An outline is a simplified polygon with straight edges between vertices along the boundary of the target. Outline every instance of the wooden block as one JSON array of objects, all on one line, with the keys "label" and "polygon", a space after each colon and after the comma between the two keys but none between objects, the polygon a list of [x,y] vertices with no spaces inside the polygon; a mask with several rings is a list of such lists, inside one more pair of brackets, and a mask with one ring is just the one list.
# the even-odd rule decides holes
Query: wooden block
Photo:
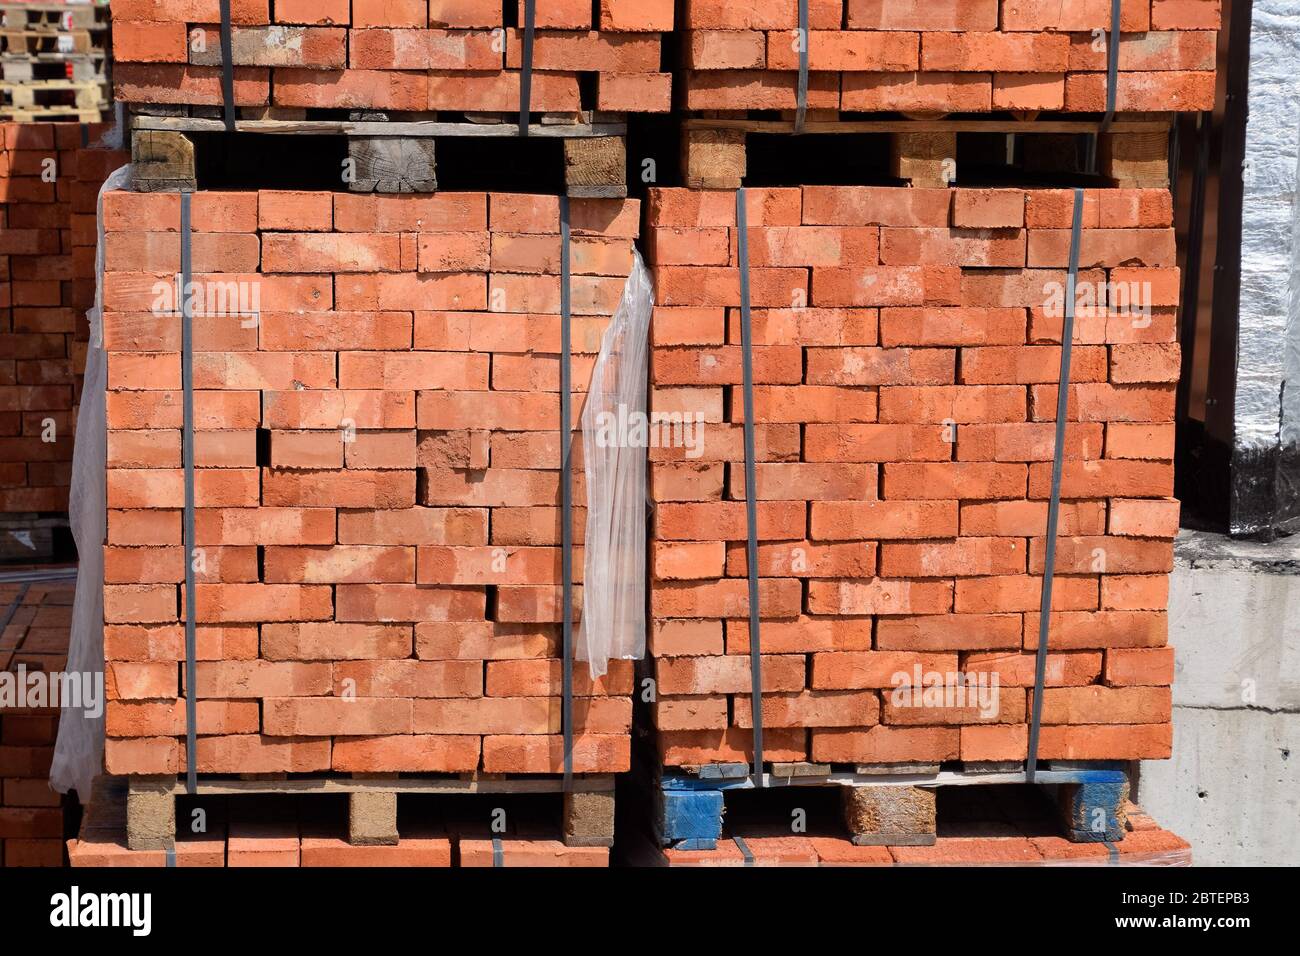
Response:
[{"label": "wooden block", "polygon": [[909,181],[913,187],[940,188],[948,186],[956,177],[956,132],[920,132],[916,133],[896,133],[891,136],[891,171],[895,177]]},{"label": "wooden block", "polygon": [[174,844],[176,829],[175,800],[173,792],[176,782],[175,776],[141,776],[130,778],[126,798],[127,832],[128,848],[134,850],[155,850],[168,848]]},{"label": "wooden block", "polygon": [[1031,172],[1056,173],[1078,173],[1082,167],[1080,161],[1085,145],[1082,140],[1087,138],[1074,134],[1035,134],[1017,136],[1017,144],[1024,170]]},{"label": "wooden block", "polygon": [[395,791],[355,791],[349,794],[349,842],[354,845],[397,845],[399,841],[397,826],[397,795]]},{"label": "wooden block", "polygon": [[932,846],[936,839],[936,796],[933,789],[915,787],[866,785],[842,788],[842,808],[845,824],[855,846]]},{"label": "wooden block", "polygon": [[171,131],[135,130],[131,138],[133,187],[142,192],[196,190],[194,144],[182,133]]},{"label": "wooden block", "polygon": [[684,131],[682,142],[682,167],[686,185],[693,189],[739,189],[746,172],[745,132],[738,130],[691,130]]},{"label": "wooden block", "polygon": [[620,136],[570,138],[564,140],[565,176],[568,196],[575,198],[625,198],[627,194],[626,179],[626,151],[624,138]]},{"label": "wooden block", "polygon": [[563,820],[563,841],[567,847],[609,847],[613,845],[614,832],[615,796],[613,791],[570,791],[564,793]]},{"label": "wooden block", "polygon": [[656,829],[661,845],[681,849],[714,849],[721,834],[724,803],[722,791],[695,789],[691,790],[660,790],[656,819]]},{"label": "wooden block", "polygon": [[266,105],[239,107],[238,114],[240,119],[255,120],[303,121],[307,118],[307,108]]},{"label": "wooden block", "polygon": [[964,761],[962,767],[964,772],[970,774],[989,774],[1016,773],[1024,770],[1024,761]]},{"label": "wooden block", "polygon": [[1168,188],[1170,184],[1169,173],[1169,131],[1162,131],[1146,133],[1101,134],[1098,150],[1098,170],[1120,188]]},{"label": "wooden block", "polygon": [[901,775],[936,774],[940,771],[940,764],[914,762],[912,763],[881,763],[859,764],[854,768],[859,775],[874,775],[878,776]]},{"label": "wooden block", "polygon": [[829,764],[819,764],[804,762],[781,763],[775,762],[771,766],[771,776],[783,778],[808,777],[817,777],[829,775],[832,769]]},{"label": "wooden block", "polygon": [[1127,817],[1126,806],[1130,788],[1126,773],[1115,771],[1097,774],[1099,779],[1083,783],[1061,784],[1056,789],[1057,804],[1067,838],[1078,843],[1112,842],[1123,840],[1126,830]]},{"label": "wooden block", "polygon": [[354,136],[348,138],[348,154],[351,165],[350,192],[424,193],[437,191],[435,155],[435,140],[430,137]]}]

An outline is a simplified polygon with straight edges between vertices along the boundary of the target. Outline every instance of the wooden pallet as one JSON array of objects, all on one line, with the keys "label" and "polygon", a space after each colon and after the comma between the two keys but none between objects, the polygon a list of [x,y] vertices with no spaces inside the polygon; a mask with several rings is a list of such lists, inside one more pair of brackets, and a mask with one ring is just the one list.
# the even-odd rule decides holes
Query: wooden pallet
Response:
[{"label": "wooden pallet", "polygon": [[[803,127],[802,136],[884,135],[889,138],[889,174],[916,187],[945,187],[953,184],[961,174],[957,166],[959,137],[977,135],[1006,137],[1008,164],[1028,170],[1083,174],[1080,147],[1089,136],[1096,136],[1096,174],[1118,188],[1167,188],[1169,184],[1169,139],[1172,120],[1171,115],[1117,115],[1103,133],[1100,119],[1065,119],[1036,117],[938,118],[822,118],[810,113]],[[704,189],[737,189],[743,184],[748,171],[747,142],[753,134],[795,134],[793,119],[709,115],[682,119],[681,160],[683,177],[688,187]]]},{"label": "wooden pallet", "polygon": [[46,515],[35,513],[0,514],[0,563],[39,564],[54,561],[70,537],[67,515]]},{"label": "wooden pallet", "polygon": [[103,52],[102,39],[88,31],[52,32],[25,30],[0,30],[0,52],[13,55],[59,54]]},{"label": "wooden pallet", "polygon": [[104,81],[94,80],[81,82],[64,79],[47,79],[22,83],[0,82],[0,109],[33,110],[64,106],[73,106],[79,110],[103,110],[107,101]]},{"label": "wooden pallet", "polygon": [[[957,771],[910,765],[866,765],[842,769],[817,764],[773,764],[760,778],[752,776],[747,764],[716,764],[677,773],[664,773],[656,784],[655,831],[662,846],[684,849],[714,849],[722,834],[727,798],[744,792],[756,800],[771,794],[774,803],[788,799],[794,788],[839,788],[841,822],[854,844],[864,846],[932,846],[937,834],[936,789],[949,786],[1027,784],[1023,769],[1011,771],[1002,767],[970,766]],[[1038,772],[1034,781],[1054,799],[1064,835],[1073,842],[1115,842],[1123,839],[1129,784],[1126,772],[1114,766],[1060,764]],[[774,809],[772,824],[789,823],[787,805]]]},{"label": "wooden pallet", "polygon": [[[519,138],[518,125],[496,118],[490,122],[480,119],[333,119],[287,118],[273,109],[267,118],[240,118],[235,131],[283,136],[308,135],[346,138],[350,170],[347,186],[352,192],[427,193],[437,191],[436,145],[439,139],[462,137],[507,140]],[[622,122],[543,122],[529,125],[529,136],[545,142],[555,142],[563,152],[566,193],[573,198],[626,198],[626,124]],[[195,187],[195,133],[225,132],[224,120],[211,117],[137,115],[131,121],[135,189],[142,191],[167,191]],[[221,140],[223,151],[238,147],[238,141]]]},{"label": "wooden pallet", "polygon": [[[76,82],[96,82],[106,84],[105,66],[106,60],[103,51],[92,51],[88,53],[0,53],[0,80],[6,83],[28,83],[41,80],[64,79]],[[107,88],[104,84],[105,99],[107,97]]]},{"label": "wooden pallet", "polygon": [[[349,806],[349,842],[355,845],[395,845],[398,841],[397,816],[399,796],[428,795],[457,796],[491,795],[525,798],[531,795],[562,795],[560,830],[564,844],[575,847],[612,847],[614,832],[614,778],[609,775],[575,776],[568,791],[561,776],[541,776],[333,775],[307,774],[248,779],[222,776],[199,776],[195,799],[259,795],[269,798],[329,794],[346,794]],[[177,831],[177,798],[187,796],[185,777],[167,776],[132,776],[127,783],[126,822],[128,845],[133,850],[163,849],[174,845]],[[483,823],[499,822],[488,816]]]},{"label": "wooden pallet", "polygon": [[107,25],[108,4],[94,5],[90,4],[34,3],[0,3],[0,21],[5,29],[52,33],[76,31],[105,30]]},{"label": "wooden pallet", "polygon": [[51,107],[26,109],[22,108],[0,108],[0,121],[18,123],[65,122],[80,123],[97,123],[103,120],[103,111],[99,109],[83,109],[73,106],[55,106]]}]

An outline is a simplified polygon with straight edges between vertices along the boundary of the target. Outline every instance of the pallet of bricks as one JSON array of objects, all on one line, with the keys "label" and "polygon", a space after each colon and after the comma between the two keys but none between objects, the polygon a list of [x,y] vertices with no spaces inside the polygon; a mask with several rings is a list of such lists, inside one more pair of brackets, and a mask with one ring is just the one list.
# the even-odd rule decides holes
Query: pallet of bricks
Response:
[{"label": "pallet of bricks", "polygon": [[[395,196],[269,191],[200,191],[189,196],[191,233],[181,235],[182,195],[120,191],[105,194],[104,342],[108,361],[107,532],[104,588],[107,695],[105,771],[126,780],[124,806],[93,811],[71,857],[75,865],[160,863],[173,845],[179,860],[244,862],[261,845],[296,863],[506,863],[605,864],[613,832],[613,775],[629,766],[631,662],[615,660],[598,680],[574,664],[571,782],[563,780],[560,469],[561,196],[457,192]],[[640,212],[636,201],[573,199],[569,207],[575,412],[631,265]],[[193,314],[196,660],[192,691],[184,677],[182,316],[156,299],[179,272],[183,243],[191,249],[194,287],[246,295],[242,309],[217,309],[204,297]],[[249,818],[232,801],[225,844],[175,829],[187,758],[185,699],[196,699],[196,788],[203,807],[232,794],[346,793],[351,815],[328,825],[275,812]],[[471,821],[396,817],[405,800],[421,795],[534,796],[553,808],[543,829],[509,815],[505,832],[491,830],[493,802]],[[580,454],[573,473],[574,572],[581,576],[584,493]]]},{"label": "pallet of bricks", "polygon": [[[103,778],[70,854],[74,865],[236,864],[607,865],[613,830],[613,777],[630,763],[632,665],[616,659],[594,680],[584,661],[565,669],[562,486],[570,487],[574,618],[581,609],[585,504],[580,432],[567,476],[561,474],[561,330],[571,334],[572,423],[632,265],[641,209],[626,193],[623,112],[667,110],[671,77],[660,71],[661,33],[672,28],[672,4],[425,3],[234,3],[229,44],[222,44],[220,4],[128,3],[114,7],[115,97],[131,105],[134,190],[110,193],[103,204],[108,504],[104,596],[108,710]],[[212,189],[202,181],[202,132],[224,128],[223,153],[252,149],[242,131],[344,135],[359,172],[333,191]],[[567,194],[439,191],[433,145],[442,135],[518,137],[563,140]],[[184,247],[196,293],[191,359],[182,342],[182,296],[160,303],[157,290],[178,282]],[[194,453],[194,601],[187,600],[184,459]],[[193,429],[184,420],[182,366],[193,367]],[[184,826],[196,801],[215,822],[203,835]],[[192,615],[196,647],[187,655],[185,629]]]},{"label": "pallet of bricks", "polygon": [[[410,114],[442,111],[479,117],[520,110],[521,86],[527,86],[532,110],[555,114],[664,112],[670,108],[671,75],[661,70],[662,35],[673,28],[673,0],[586,0],[536,4],[531,0],[328,0],[320,3],[249,0],[231,5],[234,106],[271,109],[275,117],[318,108],[380,110]],[[151,106],[215,106],[223,104],[218,0],[194,3],[171,0],[126,0],[113,5],[114,82],[117,100]],[[535,32],[529,62],[522,28],[531,9]]]},{"label": "pallet of bricks", "polygon": [[[689,4],[684,27],[684,179],[692,188],[651,188],[644,239],[655,285],[651,411],[699,423],[699,440],[651,450],[653,514],[650,655],[656,691],[655,834],[670,864],[756,862],[752,839],[771,838],[803,862],[975,863],[963,784],[1040,784],[1055,797],[1059,819],[1051,830],[1019,830],[1005,861],[1048,862],[1113,851],[1126,837],[1127,761],[1169,757],[1173,663],[1165,612],[1180,507],[1172,497],[1179,280],[1168,179],[1168,118],[1139,112],[1211,108],[1217,3],[1123,3],[1117,56],[1111,58],[1112,5],[959,2],[895,4],[811,2],[805,79],[789,46],[799,4]],[[750,135],[802,125],[807,132],[886,134],[889,152],[880,185],[800,185],[796,159],[784,187],[742,189]],[[990,189],[956,161],[988,150],[966,133],[1018,134]],[[790,844],[792,810],[806,818],[815,795],[804,788],[838,788],[838,801],[807,827],[829,840]],[[1102,117],[949,119],[941,115],[1006,109],[1105,112]],[[1022,188],[1027,169],[1048,155],[1057,174],[1089,188]],[[1058,408],[1066,312],[1074,323],[1065,407]],[[1055,565],[1045,646],[1039,640],[1048,561]],[[928,111],[923,122],[857,111]],[[782,809],[745,815],[765,799]],[[829,135],[805,148],[835,150]]]},{"label": "pallet of bricks", "polygon": [[75,419],[89,327],[84,314],[94,298],[94,216],[97,191],[110,169],[125,161],[121,152],[98,146],[108,127],[70,123],[4,123],[0,125],[0,325],[4,347],[0,355],[5,377],[0,389],[0,561],[29,563],[49,560],[68,551],[67,512]]},{"label": "pallet of bricks", "polygon": [[0,583],[0,725],[0,864],[6,867],[57,866],[63,865],[65,826],[62,796],[49,787],[48,779],[59,721],[59,709],[46,696],[34,696],[30,689],[42,687],[33,676],[65,669],[73,596],[72,571],[32,576],[35,580]]},{"label": "pallet of bricks", "polygon": [[108,103],[106,64],[106,44],[108,37],[108,7],[106,3],[0,2],[0,120],[15,122],[65,121],[98,122]]},{"label": "pallet of bricks", "polygon": [[0,125],[0,333],[5,371],[0,466],[5,478],[0,493],[0,558],[7,566],[0,606],[0,711],[0,858],[5,866],[57,866],[63,862],[64,815],[60,796],[48,784],[60,710],[52,702],[21,699],[18,689],[32,674],[61,670],[68,650],[72,595],[71,572],[22,567],[62,557],[68,548],[67,523],[69,472],[88,331],[84,313],[94,297],[95,200],[100,185],[111,169],[127,161],[124,153],[101,145],[108,127],[57,123],[6,123]]}]

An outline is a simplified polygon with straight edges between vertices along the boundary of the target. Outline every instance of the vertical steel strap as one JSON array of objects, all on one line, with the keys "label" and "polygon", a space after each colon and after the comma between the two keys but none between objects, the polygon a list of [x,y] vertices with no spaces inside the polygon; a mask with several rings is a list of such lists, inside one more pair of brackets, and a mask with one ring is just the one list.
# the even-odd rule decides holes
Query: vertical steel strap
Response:
[{"label": "vertical steel strap", "polygon": [[529,136],[529,123],[531,108],[531,96],[533,53],[535,33],[535,0],[524,0],[524,23],[521,62],[519,104],[519,135],[525,137]]},{"label": "vertical steel strap", "polygon": [[573,620],[572,612],[573,566],[571,460],[572,440],[571,379],[571,299],[570,212],[569,197],[560,196],[561,241],[561,360],[560,371],[561,485],[563,634],[562,649],[563,658],[562,715],[564,788],[567,792],[572,785],[573,765]]},{"label": "vertical steel strap", "polygon": [[224,123],[227,132],[234,132],[236,128],[235,102],[233,68],[231,0],[220,0],[220,26],[219,30],[221,51],[221,83],[224,111]]},{"label": "vertical steel strap", "polygon": [[797,103],[795,123],[795,133],[803,133],[807,108],[809,77],[809,47],[810,43],[809,26],[808,0],[799,0],[798,13],[799,69],[797,84]]},{"label": "vertical steel strap", "polygon": [[744,461],[747,533],[748,608],[751,675],[751,702],[753,741],[753,775],[757,786],[765,786],[763,739],[762,691],[756,497],[752,341],[746,190],[742,187],[736,193],[736,213],[741,310],[744,425]]},{"label": "vertical steel strap", "polygon": [[197,792],[196,725],[196,595],[194,562],[195,554],[195,508],[193,366],[193,303],[190,291],[192,280],[191,231],[191,193],[184,191],[180,195],[181,286],[178,291],[181,304],[181,363],[183,398],[183,453],[184,487],[183,537],[185,625],[185,683],[187,792],[192,795]]},{"label": "vertical steel strap", "polygon": [[1029,734],[1026,774],[1028,782],[1034,782],[1036,773],[1050,624],[1063,465],[1069,396],[1069,386],[1084,199],[1084,190],[1078,187],[1074,191],[1074,204],[1062,333],[1051,485],[1045,542],[1044,569],[1040,600],[1039,627],[1032,712]]},{"label": "vertical steel strap", "polygon": [[1088,141],[1087,173],[1097,173],[1099,137],[1108,130],[1113,121],[1117,102],[1117,93],[1119,58],[1121,39],[1121,12],[1122,0],[1111,0],[1111,23],[1107,38],[1107,75],[1106,112],[1100,124],[1098,132],[1091,135]]}]

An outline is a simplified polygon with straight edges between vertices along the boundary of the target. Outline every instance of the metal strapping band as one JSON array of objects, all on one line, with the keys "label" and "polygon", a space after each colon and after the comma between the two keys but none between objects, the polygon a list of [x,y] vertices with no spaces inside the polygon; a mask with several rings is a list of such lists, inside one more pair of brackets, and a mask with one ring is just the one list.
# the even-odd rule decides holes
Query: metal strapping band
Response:
[{"label": "metal strapping band", "polygon": [[1084,198],[1084,190],[1077,187],[1074,191],[1074,205],[1063,321],[1050,498],[1045,543],[1044,569],[1040,601],[1038,641],[1032,713],[1029,735],[1026,775],[1028,782],[1034,782],[1036,773],[1051,612],[1066,426],[1068,412],[1069,386]]},{"label": "metal strapping band", "polygon": [[524,0],[524,25],[521,55],[520,89],[519,96],[519,136],[529,136],[529,121],[531,101],[532,70],[535,27],[535,0]]},{"label": "metal strapping band", "polygon": [[799,68],[797,87],[797,105],[795,121],[795,133],[802,133],[806,117],[809,79],[809,47],[810,43],[808,5],[808,0],[799,0],[798,18]]},{"label": "metal strapping band", "polygon": [[742,854],[744,862],[744,866],[753,866],[755,861],[754,857],[745,840],[740,835],[734,835],[733,841]]},{"label": "metal strapping band", "polygon": [[28,592],[30,587],[30,582],[24,582],[18,592],[13,601],[6,610],[3,618],[0,622],[0,638],[3,638],[4,631],[6,630],[12,621]]},{"label": "metal strapping band", "polygon": [[762,692],[757,534],[752,340],[746,189],[740,188],[736,195],[736,215],[740,282],[744,425],[744,460],[747,533],[748,608],[751,674],[751,710],[753,733],[753,775],[757,786],[765,786],[763,741]]},{"label": "metal strapping band", "polygon": [[183,458],[184,480],[183,542],[185,617],[185,684],[187,792],[193,796],[197,791],[196,758],[196,604],[194,563],[195,539],[194,411],[193,386],[193,303],[190,293],[192,265],[191,244],[191,193],[185,191],[180,194],[181,206],[180,236],[181,256],[180,295],[181,309],[181,359],[183,402]]},{"label": "metal strapping band", "polygon": [[234,132],[236,127],[232,43],[232,27],[231,0],[220,0],[220,36],[222,75],[221,80],[225,128],[227,132]]},{"label": "metal strapping band", "polygon": [[56,568],[47,570],[43,569],[29,569],[0,573],[0,584],[19,583],[35,583],[65,581],[75,581],[77,577],[77,568]]},{"label": "metal strapping band", "polygon": [[573,596],[572,537],[572,477],[570,472],[572,444],[571,376],[571,312],[570,209],[568,196],[560,196],[561,239],[561,362],[560,369],[561,485],[563,634],[562,647],[562,717],[564,790],[568,791],[572,785],[573,763],[573,669],[572,600]]},{"label": "metal strapping band", "polygon": [[1112,124],[1116,108],[1119,58],[1121,38],[1121,12],[1122,0],[1111,0],[1111,24],[1107,39],[1107,77],[1106,110],[1098,131],[1090,137],[1087,170],[1091,174],[1097,172],[1098,152],[1100,135],[1106,131]]},{"label": "metal strapping band", "polygon": [[492,868],[504,868],[503,847],[500,838],[492,837]]}]

